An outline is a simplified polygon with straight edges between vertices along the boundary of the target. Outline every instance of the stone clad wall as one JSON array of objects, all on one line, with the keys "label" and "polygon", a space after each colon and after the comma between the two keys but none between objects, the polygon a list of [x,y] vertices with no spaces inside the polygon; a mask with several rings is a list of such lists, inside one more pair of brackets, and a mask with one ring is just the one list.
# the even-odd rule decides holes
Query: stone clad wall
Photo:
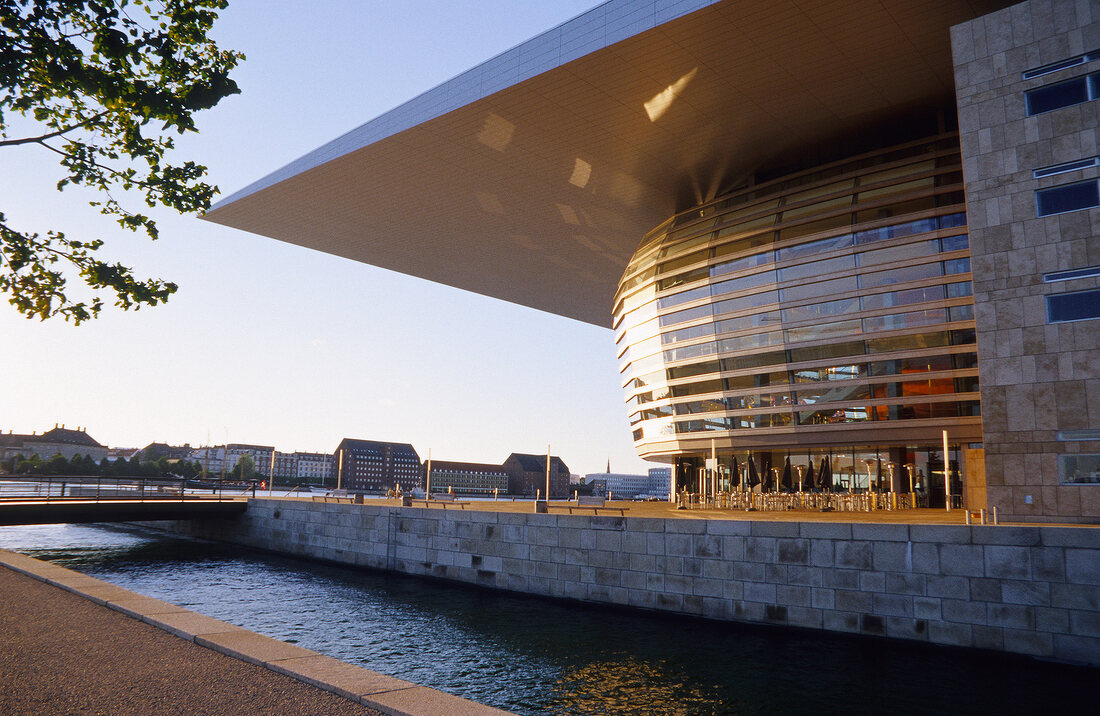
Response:
[{"label": "stone clad wall", "polygon": [[1100,288],[1100,276],[1045,283],[1043,274],[1100,265],[1100,209],[1082,210],[1041,218],[1036,213],[1036,190],[1100,177],[1100,168],[1094,167],[1035,179],[1033,170],[1097,155],[1100,130],[1100,102],[1092,101],[1027,117],[1024,92],[1099,71],[1096,61],[1024,80],[1023,71],[1100,49],[1100,3],[1071,0],[1031,0],[954,27],[951,32],[970,236],[989,507],[997,507],[1003,520],[1100,523],[1100,484],[1061,484],[1058,467],[1060,454],[1100,454],[1100,440],[1064,441],[1058,431],[1100,429],[1100,326],[1096,320],[1049,324],[1046,312],[1046,295]]},{"label": "stone clad wall", "polygon": [[1008,651],[1100,665],[1100,529],[1084,527],[940,526],[645,518],[469,511],[253,499],[246,516],[235,522],[173,523],[177,531],[321,560],[446,579],[505,590],[740,621],[777,624]]}]

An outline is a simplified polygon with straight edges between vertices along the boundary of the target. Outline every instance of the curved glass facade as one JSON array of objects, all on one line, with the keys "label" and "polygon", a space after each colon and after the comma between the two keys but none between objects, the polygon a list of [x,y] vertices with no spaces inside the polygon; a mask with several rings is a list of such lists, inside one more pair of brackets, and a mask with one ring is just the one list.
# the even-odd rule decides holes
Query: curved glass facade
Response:
[{"label": "curved glass facade", "polygon": [[709,456],[714,449],[799,451],[812,457],[819,448],[870,446],[876,451],[935,444],[942,428],[950,429],[953,443],[982,440],[969,247],[958,137],[950,134],[880,150],[744,188],[670,218],[645,236],[622,277],[614,302],[615,336],[635,443],[641,457],[670,460],[689,454]]}]

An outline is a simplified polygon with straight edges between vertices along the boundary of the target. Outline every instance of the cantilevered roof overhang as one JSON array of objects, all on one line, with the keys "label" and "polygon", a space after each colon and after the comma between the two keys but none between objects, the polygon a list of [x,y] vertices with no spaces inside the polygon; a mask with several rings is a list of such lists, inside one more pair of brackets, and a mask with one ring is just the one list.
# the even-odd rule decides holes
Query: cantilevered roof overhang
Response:
[{"label": "cantilevered roof overhang", "polygon": [[735,186],[763,166],[792,160],[803,150],[925,109],[953,106],[954,84],[948,28],[1011,4],[995,0],[611,0],[476,67],[340,137],[221,201],[205,217],[211,221],[598,325],[610,325],[612,297],[621,274],[643,234],[671,214]]}]

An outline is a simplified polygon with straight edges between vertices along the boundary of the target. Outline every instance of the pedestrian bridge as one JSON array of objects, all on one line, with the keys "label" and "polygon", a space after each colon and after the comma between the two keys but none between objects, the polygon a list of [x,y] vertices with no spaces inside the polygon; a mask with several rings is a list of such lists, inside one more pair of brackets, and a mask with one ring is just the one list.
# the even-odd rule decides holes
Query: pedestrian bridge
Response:
[{"label": "pedestrian bridge", "polygon": [[247,499],[251,489],[213,487],[207,490],[188,488],[186,481],[142,478],[52,477],[25,476],[0,479],[0,526],[64,523],[116,522],[234,518],[247,510]]}]

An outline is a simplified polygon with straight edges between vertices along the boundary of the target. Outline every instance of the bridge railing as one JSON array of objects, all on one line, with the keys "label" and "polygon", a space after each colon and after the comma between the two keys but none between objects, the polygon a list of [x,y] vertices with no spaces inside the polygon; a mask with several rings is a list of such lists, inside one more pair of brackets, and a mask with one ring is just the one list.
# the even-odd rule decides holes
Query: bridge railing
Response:
[{"label": "bridge railing", "polygon": [[133,477],[69,476],[2,476],[0,480],[0,501],[25,501],[30,500],[47,502],[56,501],[98,501],[115,500],[146,501],[215,499],[221,501],[255,495],[256,483],[204,483],[182,479]]}]

